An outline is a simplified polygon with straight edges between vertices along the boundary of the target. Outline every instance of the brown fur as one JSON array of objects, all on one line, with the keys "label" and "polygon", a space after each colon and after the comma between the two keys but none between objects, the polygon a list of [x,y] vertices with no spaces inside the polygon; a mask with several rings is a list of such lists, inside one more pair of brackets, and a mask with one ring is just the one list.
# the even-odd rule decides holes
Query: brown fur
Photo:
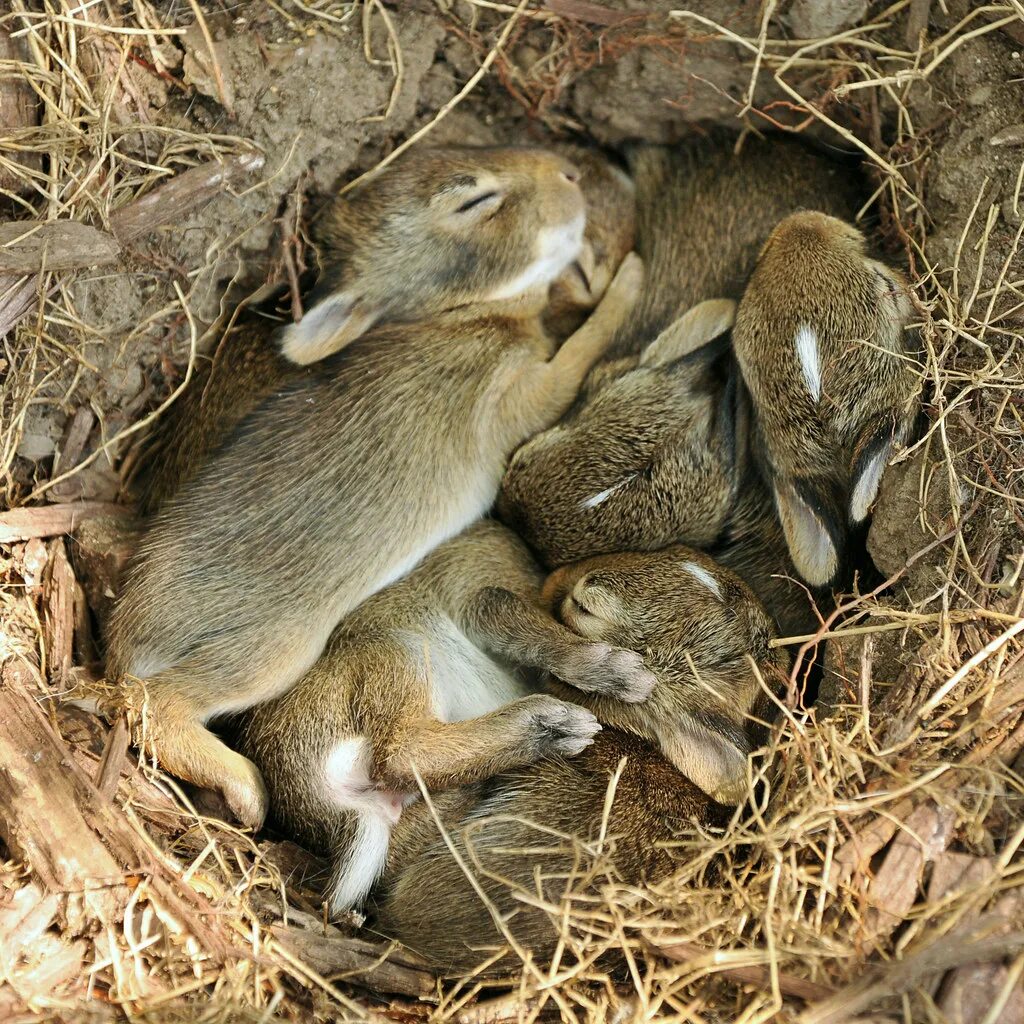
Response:
[{"label": "brown fur", "polygon": [[[537,607],[541,575],[523,543],[499,523],[484,520],[434,551],[409,576],[371,597],[342,621],[315,667],[287,694],[246,714],[237,748],[254,762],[267,782],[273,816],[282,832],[335,859],[332,908],[336,914],[361,901],[377,873],[357,840],[361,812],[381,818],[381,807],[365,809],[367,798],[386,793],[396,802],[418,793],[415,771],[433,791],[476,782],[554,753],[575,754],[589,744],[598,725],[581,707],[533,692],[537,685],[524,668],[542,668],[575,687],[630,701],[646,699],[655,681],[637,653],[579,637]],[[337,782],[325,784],[325,766],[338,743],[363,737],[369,747],[364,770],[373,788],[339,795]]]},{"label": "brown fur", "polygon": [[[753,676],[751,657],[770,687],[779,687],[784,660],[767,644],[773,633],[768,617],[741,580],[694,551],[677,546],[658,553],[605,556],[565,568],[549,579],[544,592],[566,625],[588,638],[599,637],[642,653],[659,680],[649,702],[629,706],[586,695],[578,697],[606,727],[587,750],[571,760],[554,756],[457,793],[440,795],[436,803],[443,825],[518,942],[537,957],[547,957],[555,945],[560,923],[521,899],[541,885],[546,899],[558,907],[572,875],[584,899],[596,893],[586,881],[589,858],[579,846],[597,838],[604,814],[609,783],[623,757],[627,760],[608,815],[606,848],[619,879],[628,886],[660,880],[671,872],[676,858],[666,844],[725,823],[730,811],[706,796],[679,768],[694,740],[694,722],[744,753],[763,740],[771,703]],[[439,968],[460,974],[481,964],[503,940],[490,915],[443,843],[425,806],[410,807],[395,832],[379,901],[377,928],[419,952]],[[723,601],[684,566],[696,563],[717,581]],[[595,614],[586,617],[570,595],[587,602]]]},{"label": "brown fur", "polygon": [[[864,521],[894,447],[909,440],[921,383],[904,330],[914,311],[903,276],[867,256],[863,234],[843,221],[816,212],[791,215],[777,227],[765,245],[739,307],[733,337],[734,348],[755,408],[759,440],[755,448],[772,483],[790,553],[801,575],[815,586],[836,583],[843,569],[850,527]],[[799,358],[800,338],[811,357]]]},{"label": "brown fur", "polygon": [[290,363],[273,343],[273,336],[279,322],[249,311],[242,311],[234,325],[225,332],[211,356],[197,361],[197,368],[189,385],[177,400],[157,422],[154,433],[145,446],[141,471],[130,487],[141,515],[151,515],[192,476],[241,421],[268,396],[289,383],[313,372]]},{"label": "brown fur", "polygon": [[[314,663],[336,623],[365,598],[410,569],[431,549],[479,517],[491,504],[510,450],[560,417],[629,308],[640,281],[639,261],[627,259],[592,317],[557,350],[539,322],[551,281],[579,253],[576,223],[584,210],[574,171],[562,158],[536,150],[414,151],[343,203],[356,225],[343,231],[339,213],[330,242],[357,266],[338,281],[346,293],[375,275],[397,293],[412,281],[421,299],[429,266],[442,302],[467,302],[412,325],[391,321],[402,309],[374,307],[385,322],[354,342],[351,333],[380,293],[369,286],[352,302],[325,291],[299,324],[285,328],[284,348],[305,362],[342,343],[350,348],[264,400],[153,518],[112,619],[107,668],[109,678],[145,680],[150,706],[150,736],[165,768],[193,782],[222,790],[232,810],[246,823],[259,824],[267,808],[263,783],[252,763],[230,750],[204,727],[217,714],[235,712],[286,692]],[[451,224],[460,199],[497,191],[510,206],[478,214],[500,218],[500,228],[475,239],[470,228]],[[507,284],[539,257],[539,233],[556,224],[560,233],[542,275],[514,295]],[[383,260],[375,270],[357,252],[360,239]],[[387,241],[403,258],[389,262]]]},{"label": "brown fur", "polygon": [[[561,424],[527,442],[514,456],[503,483],[499,511],[552,566],[591,554],[626,549],[655,549],[673,540],[708,547],[722,534],[745,471],[744,398],[727,345],[698,346],[715,332],[687,326],[685,314],[695,304],[718,297],[739,299],[760,247],[776,223],[790,211],[811,205],[852,217],[858,192],[856,177],[792,140],[748,140],[736,155],[733,136],[720,133],[682,147],[639,146],[629,154],[636,186],[637,248],[647,259],[647,278],[638,304],[617,335],[606,360],[594,369],[575,408]],[[597,505],[591,502],[611,488],[611,493]]]}]

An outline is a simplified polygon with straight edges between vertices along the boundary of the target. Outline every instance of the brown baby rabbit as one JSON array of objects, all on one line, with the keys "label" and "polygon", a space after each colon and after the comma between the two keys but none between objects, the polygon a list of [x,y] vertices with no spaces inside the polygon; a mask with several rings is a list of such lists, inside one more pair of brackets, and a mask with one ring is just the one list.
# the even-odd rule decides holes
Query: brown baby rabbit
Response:
[{"label": "brown baby rabbit", "polygon": [[[628,154],[636,188],[637,250],[645,255],[647,274],[638,304],[620,329],[605,361],[595,368],[569,418],[517,450],[503,482],[499,514],[522,533],[551,567],[593,553],[630,549],[654,549],[674,540],[706,547],[722,532],[744,470],[743,432],[744,398],[727,342],[734,306],[730,301],[709,302],[715,298],[738,299],[761,246],[776,223],[789,212],[810,205],[852,216],[858,191],[856,176],[791,139],[747,140],[736,154],[734,136],[719,133],[682,147],[639,146]],[[700,348],[716,336],[722,343]]]},{"label": "brown baby rabbit", "polygon": [[[747,790],[747,753],[764,740],[773,702],[765,688],[780,688],[786,659],[769,645],[774,629],[762,608],[741,580],[703,555],[677,545],[657,553],[610,555],[587,560],[554,573],[545,586],[545,594],[566,626],[587,639],[599,639],[641,652],[658,681],[649,701],[634,706],[587,694],[573,696],[594,711],[604,728],[584,752],[570,761],[554,755],[457,793],[441,794],[435,802],[443,827],[519,946],[542,958],[552,953],[561,921],[527,903],[538,898],[558,906],[572,878],[587,877],[587,857],[575,843],[593,844],[607,821],[605,846],[619,879],[627,886],[656,881],[670,874],[677,861],[668,845],[686,833],[725,825],[731,812],[695,785],[694,772],[707,779],[707,766],[730,765],[736,783],[717,795],[735,803]],[[505,942],[489,912],[446,847],[426,806],[410,806],[392,837],[392,852],[380,891],[376,927],[427,958],[437,968],[459,975],[481,964]],[[624,757],[627,761],[607,809],[609,783]],[[490,970],[511,969],[507,959]]]},{"label": "brown baby rabbit", "polygon": [[921,379],[915,368],[915,354],[905,332],[914,310],[906,282],[900,274],[868,256],[863,235],[844,221],[816,212],[790,215],[773,231],[763,249],[740,304],[733,334],[734,349],[754,405],[759,442],[755,447],[771,481],[782,526],[795,567],[812,586],[836,584],[844,568],[850,529],[865,521],[895,447],[908,441],[917,413]]},{"label": "brown baby rabbit", "polygon": [[593,316],[556,351],[540,322],[550,285],[579,255],[585,218],[574,166],[544,150],[420,150],[412,152],[339,202],[325,220],[329,246],[346,262],[325,268],[316,300],[302,321],[281,331],[282,350],[294,363],[318,363],[314,372],[266,397],[153,518],[112,618],[108,648],[108,678],[147,684],[149,736],[166,769],[199,785],[219,789],[242,822],[258,826],[266,812],[266,795],[258,770],[205,728],[210,720],[285,693],[314,664],[335,625],[365,598],[411,570],[429,551],[479,517],[492,504],[510,451],[563,414],[629,308],[642,278],[639,260],[628,257]]},{"label": "brown baby rabbit", "polygon": [[743,452],[737,453],[737,437],[744,438],[742,396],[737,394],[727,344],[707,344],[729,330],[735,305],[731,300],[710,300],[695,307],[659,335],[638,358],[625,357],[598,369],[588,382],[584,402],[578,403],[561,423],[524,444],[511,459],[498,505],[499,514],[528,541],[549,567],[592,555],[632,549],[654,549],[679,540],[698,546],[710,545],[719,536],[735,497],[737,476]]},{"label": "brown baby rabbit", "polygon": [[[131,488],[139,512],[149,516],[197,469],[238,423],[268,395],[312,371],[288,361],[274,342],[274,332],[282,321],[265,301],[260,309],[240,308],[209,358],[199,360],[190,386],[158,421],[153,435],[147,439]],[[633,247],[635,212],[632,179],[599,148],[577,144],[563,144],[554,148],[578,167],[586,214],[583,243],[579,256],[552,284],[543,320],[546,329],[560,340],[578,329],[603,296],[616,270]],[[344,255],[331,246],[333,217],[326,217],[321,234],[316,235],[319,262],[328,267]]]},{"label": "brown baby rabbit", "polygon": [[497,521],[484,520],[435,550],[408,576],[372,596],[342,621],[317,663],[289,693],[246,714],[237,745],[257,765],[267,783],[273,818],[282,832],[334,860],[329,906],[337,914],[361,902],[385,864],[389,836],[406,802],[417,797],[416,771],[433,791],[468,784],[553,754],[574,755],[590,743],[599,725],[588,710],[541,693],[524,667],[542,668],[575,687],[626,701],[646,700],[656,681],[639,654],[579,636],[539,609],[540,572],[523,543]]}]

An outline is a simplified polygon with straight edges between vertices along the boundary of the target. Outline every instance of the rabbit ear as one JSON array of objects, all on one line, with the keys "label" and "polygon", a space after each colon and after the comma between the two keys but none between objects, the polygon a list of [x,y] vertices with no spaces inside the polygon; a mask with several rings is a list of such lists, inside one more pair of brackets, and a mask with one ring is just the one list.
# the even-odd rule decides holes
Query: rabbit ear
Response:
[{"label": "rabbit ear", "polygon": [[649,344],[640,356],[639,365],[651,367],[664,366],[696,351],[731,328],[735,319],[736,303],[729,299],[715,299],[702,302],[693,307],[662,331],[654,341]]},{"label": "rabbit ear", "polygon": [[673,727],[662,725],[658,730],[658,740],[663,753],[675,767],[712,798],[723,804],[735,804],[743,800],[747,792],[747,743],[740,738],[724,735],[693,715],[684,713],[675,722]]},{"label": "rabbit ear", "polygon": [[381,310],[370,306],[362,299],[348,291],[339,291],[326,294],[320,301],[316,301],[318,288],[309,297],[314,301],[301,320],[284,328],[280,336],[280,345],[283,355],[293,363],[307,365],[321,360],[345,347],[364,333],[378,321]]},{"label": "rabbit ear", "polygon": [[851,471],[851,484],[849,514],[851,523],[858,524],[865,520],[877,496],[883,475],[893,454],[897,440],[903,441],[909,432],[907,428],[896,429],[893,417],[875,418],[861,431],[854,448],[855,454]]},{"label": "rabbit ear", "polygon": [[841,553],[845,545],[845,529],[839,516],[833,488],[828,481],[802,480],[794,482],[776,479],[774,489],[778,512],[793,563],[802,577],[813,586],[825,586],[834,582],[839,572]]}]

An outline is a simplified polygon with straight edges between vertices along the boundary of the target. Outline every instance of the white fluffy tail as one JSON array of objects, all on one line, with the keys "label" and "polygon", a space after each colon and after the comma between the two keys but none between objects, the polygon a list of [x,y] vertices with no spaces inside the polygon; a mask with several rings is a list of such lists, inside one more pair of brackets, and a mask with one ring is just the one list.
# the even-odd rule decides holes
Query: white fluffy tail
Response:
[{"label": "white fluffy tail", "polygon": [[351,847],[336,859],[330,890],[330,908],[332,915],[339,915],[359,905],[363,902],[384,869],[387,858],[392,822],[383,816],[367,811],[362,811],[358,813],[358,823]]}]

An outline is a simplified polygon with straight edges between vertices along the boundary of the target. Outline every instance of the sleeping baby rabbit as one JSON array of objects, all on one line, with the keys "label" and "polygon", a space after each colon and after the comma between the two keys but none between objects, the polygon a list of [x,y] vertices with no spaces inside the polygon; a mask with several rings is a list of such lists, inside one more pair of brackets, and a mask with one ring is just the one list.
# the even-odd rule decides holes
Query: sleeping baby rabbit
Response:
[{"label": "sleeping baby rabbit", "polygon": [[[554,755],[457,792],[440,794],[434,801],[444,829],[516,942],[539,958],[551,955],[561,922],[535,906],[538,899],[558,906],[573,878],[587,877],[586,845],[594,842],[606,823],[606,847],[620,882],[632,886],[665,878],[677,862],[670,845],[684,834],[725,825],[731,811],[704,793],[713,775],[730,782],[714,792],[723,801],[734,804],[747,790],[747,754],[764,741],[773,703],[768,691],[779,691],[784,677],[785,657],[770,645],[773,625],[747,587],[733,574],[694,551],[676,545],[656,553],[611,555],[590,559],[555,572],[545,586],[545,595],[564,624],[582,637],[641,651],[658,680],[649,701],[626,705],[609,696],[555,691],[591,707],[604,727],[588,748],[572,760]],[[408,808],[392,837],[392,851],[380,891],[376,927],[427,958],[437,968],[459,974],[474,969],[505,943],[494,919],[447,848],[426,806],[419,804]],[[625,764],[606,814],[610,781],[624,758]],[[514,967],[507,959],[490,970]]]},{"label": "sleeping baby rabbit", "polygon": [[842,220],[806,211],[787,218],[770,234],[738,308],[732,343],[756,412],[757,452],[771,486],[792,559],[803,578],[816,587],[837,583],[844,569],[850,530],[865,521],[895,447],[909,440],[917,413],[921,381],[913,346],[905,332],[914,310],[906,281],[898,272],[867,255],[864,235]]},{"label": "sleeping baby rabbit", "polygon": [[[151,514],[192,475],[243,418],[272,393],[314,372],[312,368],[295,365],[280,352],[274,337],[281,320],[265,301],[260,308],[239,307],[209,358],[199,360],[189,387],[159,419],[152,437],[148,438],[131,486],[140,513]],[[580,254],[552,284],[543,318],[545,329],[560,341],[578,329],[603,296],[621,262],[633,247],[635,212],[633,180],[603,150],[580,144],[562,144],[554,148],[577,168],[587,219]],[[328,266],[344,258],[344,247],[337,246],[337,230],[331,227],[336,218],[326,217],[316,237],[320,262]]]},{"label": "sleeping baby rabbit", "polygon": [[289,693],[246,714],[237,746],[261,771],[268,786],[273,819],[283,833],[332,858],[334,869],[330,890],[330,909],[337,914],[361,902],[384,865],[390,835],[407,801],[417,796],[416,771],[433,792],[472,783],[552,754],[575,755],[591,742],[599,724],[581,707],[541,693],[525,668],[541,668],[581,690],[629,702],[647,699],[656,681],[639,654],[571,631],[538,607],[542,576],[522,542],[496,521],[484,520],[435,550],[411,574],[368,599],[339,625],[320,659]]},{"label": "sleeping baby rabbit", "polygon": [[638,259],[627,258],[592,317],[557,350],[540,323],[550,285],[580,255],[585,216],[575,168],[561,157],[536,149],[417,149],[335,204],[323,224],[325,243],[341,262],[326,265],[304,320],[281,330],[280,344],[287,359],[316,369],[265,398],[153,517],[112,618],[106,671],[111,680],[146,683],[150,739],[165,768],[191,782],[221,790],[234,813],[246,824],[259,825],[267,809],[263,781],[250,761],[230,750],[205,727],[210,720],[285,693],[314,664],[335,625],[361,601],[414,567],[430,551],[490,508],[510,452],[527,437],[561,417],[631,305],[642,277]]}]

